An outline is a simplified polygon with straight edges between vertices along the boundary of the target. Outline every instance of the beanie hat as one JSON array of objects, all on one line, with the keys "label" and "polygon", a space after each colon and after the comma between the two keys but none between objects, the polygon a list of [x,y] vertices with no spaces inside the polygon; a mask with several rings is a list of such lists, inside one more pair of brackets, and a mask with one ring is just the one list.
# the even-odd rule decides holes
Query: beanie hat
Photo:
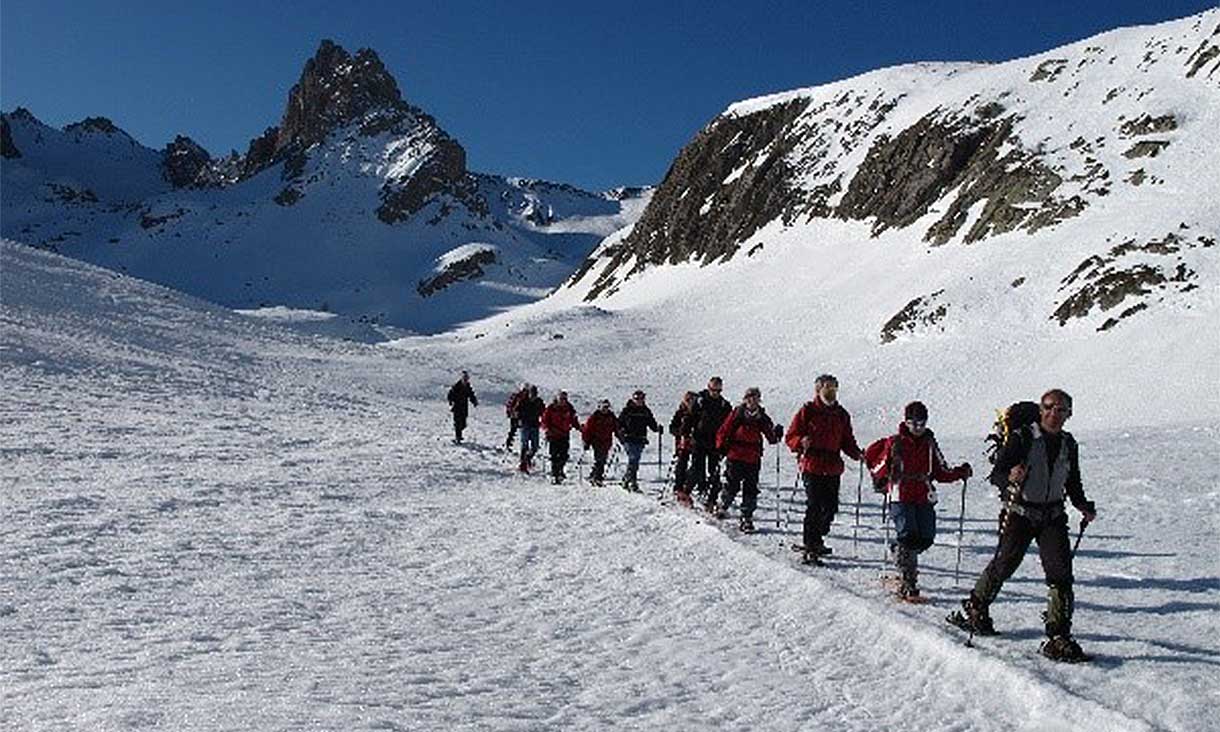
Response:
[{"label": "beanie hat", "polygon": [[904,420],[927,421],[928,417],[928,411],[925,405],[919,401],[914,401],[906,405],[904,412]]}]

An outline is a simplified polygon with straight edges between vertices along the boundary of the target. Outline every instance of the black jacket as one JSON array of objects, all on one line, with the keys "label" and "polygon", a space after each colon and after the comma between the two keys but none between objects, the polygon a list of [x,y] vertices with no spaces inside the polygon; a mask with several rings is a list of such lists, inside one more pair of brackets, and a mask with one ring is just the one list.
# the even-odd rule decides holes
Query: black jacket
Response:
[{"label": "black jacket", "polygon": [[708,450],[715,450],[717,432],[732,409],[732,405],[720,395],[713,395],[706,389],[700,392],[694,404],[692,417],[694,422],[693,436],[697,445]]},{"label": "black jacket", "polygon": [[630,401],[624,407],[618,417],[620,432],[620,437],[624,442],[645,443],[649,442],[648,431],[660,432],[661,428],[650,409],[645,405],[638,405]]},{"label": "black jacket", "polygon": [[454,412],[463,413],[467,413],[470,404],[478,405],[478,400],[469,384],[460,380],[452,386],[448,392],[448,402],[451,408]]},{"label": "black jacket", "polygon": [[545,408],[545,404],[541,397],[536,396],[530,397],[526,396],[517,404],[517,416],[520,424],[524,426],[539,427],[541,415]]}]

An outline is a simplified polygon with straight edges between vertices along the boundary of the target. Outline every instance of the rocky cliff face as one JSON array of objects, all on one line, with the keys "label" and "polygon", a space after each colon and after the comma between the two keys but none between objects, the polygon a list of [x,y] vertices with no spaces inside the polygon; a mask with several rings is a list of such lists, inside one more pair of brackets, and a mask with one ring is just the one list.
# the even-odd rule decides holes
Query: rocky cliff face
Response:
[{"label": "rocky cliff face", "polygon": [[[853,236],[920,248],[977,245],[1007,246],[1026,237],[1044,238],[1053,257],[1069,222],[1090,234],[1104,263],[1067,278],[1078,262],[1065,262],[1062,299],[1048,304],[1046,316],[1064,324],[1075,318],[1130,317],[1134,302],[1183,294],[1195,269],[1180,260],[1170,266],[1145,261],[1119,275],[1113,241],[1156,242],[1181,223],[1175,256],[1214,238],[1220,219],[1207,196],[1178,196],[1174,188],[1198,190],[1200,182],[1190,172],[1204,159],[1220,165],[1214,140],[1220,65],[1220,10],[1181,21],[1111,33],[1037,56],[997,65],[920,64],[875,72],[841,82],[736,104],[711,121],[678,155],[645,213],[628,235],[603,245],[570,282],[588,301],[611,295],[649,268],[692,261],[704,265],[758,252],[777,238],[836,239],[853,230]],[[953,313],[952,290],[910,292],[905,306],[881,328],[882,341]],[[1166,219],[1154,225],[1148,217],[1123,220],[1129,231],[1111,231],[1123,202]]]}]

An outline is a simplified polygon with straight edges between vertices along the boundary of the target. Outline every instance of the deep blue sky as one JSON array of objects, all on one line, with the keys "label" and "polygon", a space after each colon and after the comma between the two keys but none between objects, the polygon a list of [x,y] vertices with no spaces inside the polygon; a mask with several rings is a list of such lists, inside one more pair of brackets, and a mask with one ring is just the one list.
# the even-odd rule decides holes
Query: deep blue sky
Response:
[{"label": "deep blue sky", "polygon": [[880,2],[608,1],[599,3],[443,0],[382,2],[182,2],[118,0],[4,0],[0,7],[0,106],[5,112],[22,105],[55,127],[93,115],[108,116],[145,145],[160,148],[178,133],[188,134],[215,155],[246,148],[249,139],[279,121],[287,93],[322,38],[330,38],[349,49],[374,48],[397,79],[406,99],[432,114],[467,149],[470,169],[551,179],[593,188],[658,182],[680,147],[725,106],[738,99],[831,81],[880,67],[920,60],[1005,60],[1046,50],[1112,28],[1179,18],[1215,6],[1215,2],[1168,0],[973,2]]}]

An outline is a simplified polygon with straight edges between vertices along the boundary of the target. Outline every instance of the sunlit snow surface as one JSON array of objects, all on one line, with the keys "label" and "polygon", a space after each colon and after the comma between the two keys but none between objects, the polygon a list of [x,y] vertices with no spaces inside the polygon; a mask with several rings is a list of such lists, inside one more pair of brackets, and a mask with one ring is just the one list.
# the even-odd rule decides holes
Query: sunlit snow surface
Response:
[{"label": "sunlit snow surface", "polygon": [[[996,502],[972,480],[966,513],[962,589],[953,588],[959,488],[944,487],[939,544],[924,556],[923,585],[933,604],[910,608],[886,599],[877,581],[883,549],[876,501],[866,492],[856,559],[852,538],[856,477],[848,471],[831,569],[806,571],[786,545],[799,539],[799,504],[778,530],[773,452],[765,456],[759,533],[749,538],[657,501],[656,464],[645,466],[647,496],[516,476],[501,451],[503,396],[522,377],[571,389],[582,415],[603,392],[618,402],[636,383],[649,389],[659,415],[668,418],[674,382],[696,386],[709,367],[683,358],[685,338],[649,311],[614,313],[590,310],[498,326],[504,334],[414,338],[374,347],[327,339],[219,308],[79,262],[5,243],[0,246],[2,349],[0,608],[0,727],[7,730],[554,729],[815,729],[872,730],[1218,729],[1220,569],[1216,560],[1219,433],[1212,424],[1137,423],[1078,431],[1087,487],[1102,517],[1085,535],[1077,562],[1077,638],[1099,658],[1089,666],[1055,666],[1036,655],[1044,593],[1036,558],[1031,555],[993,609],[1004,636],[965,649],[962,636],[941,622],[993,551]],[[469,445],[451,446],[442,394],[460,366],[472,367],[482,406],[473,411]],[[960,429],[941,438],[950,459],[978,460],[978,434]],[[804,395],[808,378],[764,394],[784,422]],[[778,480],[786,499],[794,475],[786,457]],[[876,399],[897,398],[900,386],[876,383]],[[858,431],[869,440],[882,429],[864,415]],[[844,373],[844,402],[856,388]]]}]

